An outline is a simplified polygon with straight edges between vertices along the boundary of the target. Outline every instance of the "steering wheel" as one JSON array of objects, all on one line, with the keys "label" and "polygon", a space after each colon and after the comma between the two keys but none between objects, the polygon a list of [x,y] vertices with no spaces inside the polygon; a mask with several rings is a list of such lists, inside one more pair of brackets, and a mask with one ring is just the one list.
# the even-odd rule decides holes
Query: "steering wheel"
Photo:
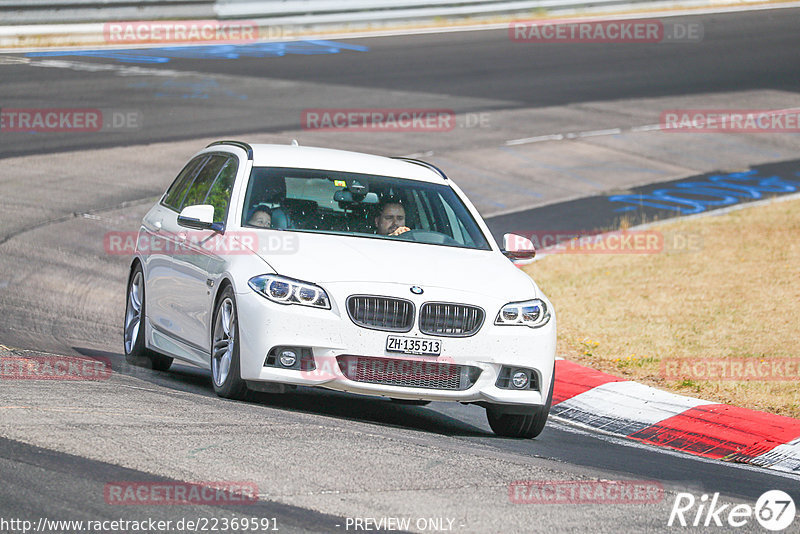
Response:
[{"label": "steering wheel", "polygon": [[460,243],[448,235],[438,232],[426,230],[418,229],[416,230],[410,230],[394,237],[400,239],[424,243],[450,245],[460,245]]}]

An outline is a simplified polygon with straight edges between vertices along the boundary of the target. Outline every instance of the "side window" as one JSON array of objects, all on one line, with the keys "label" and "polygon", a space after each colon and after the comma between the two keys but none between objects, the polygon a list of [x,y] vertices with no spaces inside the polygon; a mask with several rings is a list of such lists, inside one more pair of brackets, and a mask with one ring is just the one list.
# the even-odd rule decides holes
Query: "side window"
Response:
[{"label": "side window", "polygon": [[206,163],[195,178],[193,183],[189,187],[186,194],[181,203],[180,209],[193,205],[202,204],[214,181],[217,177],[228,158],[220,155],[215,155],[210,157]]},{"label": "side window", "polygon": [[193,159],[182,170],[168,189],[163,199],[162,204],[174,210],[178,211],[181,205],[181,201],[186,194],[186,190],[189,185],[204,161],[209,157],[204,155]]},{"label": "side window", "polygon": [[238,168],[238,158],[232,157],[224,164],[216,180],[210,189],[203,202],[214,206],[214,221],[224,221],[229,203],[234,183]]}]

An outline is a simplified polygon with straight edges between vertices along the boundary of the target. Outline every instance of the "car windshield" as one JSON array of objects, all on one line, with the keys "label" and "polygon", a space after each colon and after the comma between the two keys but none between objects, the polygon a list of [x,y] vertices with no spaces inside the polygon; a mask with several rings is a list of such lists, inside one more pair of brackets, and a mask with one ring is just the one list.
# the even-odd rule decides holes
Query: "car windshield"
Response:
[{"label": "car windshield", "polygon": [[254,167],[250,176],[242,216],[243,226],[396,240],[486,250],[491,250],[487,240],[465,205],[450,187],[408,179],[352,173],[306,169]]}]

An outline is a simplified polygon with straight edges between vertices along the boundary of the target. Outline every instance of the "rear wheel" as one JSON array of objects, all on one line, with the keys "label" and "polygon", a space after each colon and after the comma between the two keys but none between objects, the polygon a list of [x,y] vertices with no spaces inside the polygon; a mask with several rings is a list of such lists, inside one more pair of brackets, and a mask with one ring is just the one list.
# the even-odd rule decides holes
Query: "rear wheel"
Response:
[{"label": "rear wheel", "polygon": [[141,265],[137,263],[130,275],[128,284],[123,335],[125,357],[127,362],[133,365],[151,368],[155,370],[166,371],[172,364],[173,358],[162,355],[146,348],[144,339],[145,299],[145,288],[143,272]]},{"label": "rear wheel", "polygon": [[238,319],[234,293],[231,286],[227,286],[220,296],[214,315],[214,327],[212,333],[211,365],[213,386],[216,393],[221,397],[240,400],[245,398],[248,391],[245,381],[241,379],[239,352],[239,342]]},{"label": "rear wheel", "polygon": [[529,413],[521,414],[503,413],[501,406],[487,408],[487,418],[490,426],[495,434],[505,437],[520,438],[536,438],[543,430],[547,420],[552,402],[553,391],[555,379],[555,369],[554,367],[552,378],[546,403],[542,406],[532,409]]}]

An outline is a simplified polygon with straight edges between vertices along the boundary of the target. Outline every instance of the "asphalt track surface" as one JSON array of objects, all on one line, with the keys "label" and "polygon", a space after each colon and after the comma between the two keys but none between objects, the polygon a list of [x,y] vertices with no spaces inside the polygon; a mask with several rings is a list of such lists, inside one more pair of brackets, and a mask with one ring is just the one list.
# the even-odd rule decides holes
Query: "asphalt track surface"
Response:
[{"label": "asphalt track surface", "polygon": [[[601,44],[584,43],[535,45],[511,42],[505,30],[340,40],[331,45],[311,45],[302,53],[283,52],[284,57],[270,57],[271,52],[232,52],[236,59],[223,59],[209,51],[206,58],[194,59],[163,51],[114,53],[114,59],[74,53],[29,57],[30,61],[57,60],[209,75],[203,81],[188,77],[140,80],[131,75],[114,76],[112,71],[91,72],[66,68],[22,68],[0,65],[3,80],[13,76],[14,84],[3,91],[3,107],[25,107],[25,102],[117,109],[134,109],[143,113],[146,129],[102,135],[49,135],[44,139],[5,135],[0,146],[0,156],[198,137],[198,132],[216,137],[247,132],[274,132],[298,129],[303,108],[443,107],[464,113],[679,95],[698,95],[763,89],[797,92],[800,86],[797,70],[800,46],[795,9],[703,16],[703,43]],[[552,133],[551,123],[532,124],[531,135]],[[254,91],[253,81],[270,81],[273,85]],[[168,61],[163,62],[123,59],[125,55]],[[669,19],[687,25],[697,18]]]},{"label": "asphalt track surface", "polygon": [[[651,110],[732,100],[739,107],[791,107],[800,86],[800,11],[780,10],[683,18],[704,23],[702,44],[529,46],[510,42],[504,30],[345,40],[335,53],[210,59],[173,58],[157,63],[71,55],[47,58],[4,53],[0,65],[0,103],[4,108],[75,107],[134,110],[144,118],[144,127],[102,134],[0,134],[0,165],[23,178],[5,177],[8,196],[27,200],[3,205],[0,267],[0,342],[7,346],[108,359],[115,372],[106,384],[4,383],[2,392],[0,516],[5,517],[81,519],[247,515],[279,518],[282,531],[341,531],[346,516],[448,516],[456,519],[455,531],[663,531],[675,492],[722,493],[727,499],[752,503],[767,489],[783,489],[800,501],[797,478],[636,445],[553,421],[536,441],[498,439],[491,434],[482,409],[442,403],[420,408],[311,389],[283,396],[261,395],[246,403],[231,403],[214,397],[208,374],[180,364],[167,374],[129,367],[118,351],[127,258],[104,258],[85,242],[102,235],[103,225],[134,225],[169,180],[140,177],[109,158],[120,153],[96,150],[116,146],[147,172],[173,173],[181,164],[163,143],[228,136],[304,133],[298,117],[305,108],[446,107],[460,114],[487,113],[494,119],[490,131],[463,130],[449,137],[417,135],[379,139],[320,137],[330,145],[363,145],[375,151],[395,154],[434,150],[431,160],[452,165],[471,188],[475,167],[459,167],[455,149],[473,150],[510,139],[609,126],[625,128],[654,122],[630,102],[650,102]],[[618,216],[606,200],[611,191],[642,192],[721,170],[759,167],[791,179],[799,169],[789,154],[799,145],[795,136],[772,140],[744,138],[740,149],[715,148],[731,166],[678,168],[569,192],[570,199],[557,204],[544,183],[534,201],[545,205],[518,209],[503,197],[483,210],[495,230],[565,227],[585,229],[613,227]],[[235,480],[256,479],[265,493],[255,509],[165,507],[145,510],[103,504],[102,486],[112,480]],[[507,485],[515,479],[659,480],[667,491],[662,503],[646,506],[508,505]],[[76,192],[45,178],[63,171],[65,164],[92,171]],[[576,146],[548,145],[544,149],[567,154]],[[639,149],[637,137],[622,138],[628,151]],[[142,180],[118,191],[119,181]],[[152,70],[131,75],[130,67]],[[539,120],[519,119],[529,112]]]}]

